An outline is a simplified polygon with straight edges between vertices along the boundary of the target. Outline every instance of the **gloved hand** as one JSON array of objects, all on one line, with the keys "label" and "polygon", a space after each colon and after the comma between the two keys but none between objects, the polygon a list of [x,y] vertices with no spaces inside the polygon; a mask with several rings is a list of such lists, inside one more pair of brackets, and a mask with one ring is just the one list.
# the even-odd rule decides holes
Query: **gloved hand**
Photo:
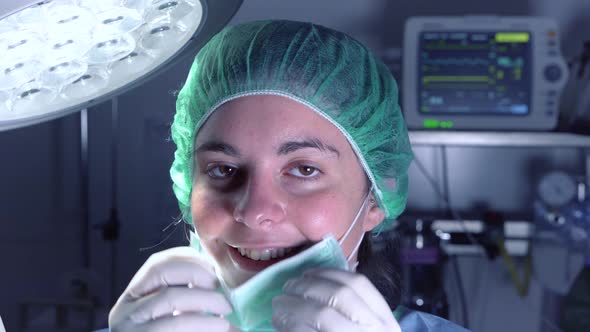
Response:
[{"label": "gloved hand", "polygon": [[280,332],[300,332],[304,331],[339,332],[343,331],[352,332],[401,332],[400,327],[388,305],[383,297],[366,277],[361,274],[333,269],[316,269],[305,273],[302,277],[289,280],[284,287],[284,294],[273,299],[273,326]]},{"label": "gloved hand", "polygon": [[223,316],[233,311],[226,298],[221,294],[215,291],[218,282],[212,266],[193,249],[189,247],[177,247],[153,254],[139,270],[134,277],[109,314],[109,327],[111,332],[194,332],[198,331],[217,332],[234,331],[228,322]]}]

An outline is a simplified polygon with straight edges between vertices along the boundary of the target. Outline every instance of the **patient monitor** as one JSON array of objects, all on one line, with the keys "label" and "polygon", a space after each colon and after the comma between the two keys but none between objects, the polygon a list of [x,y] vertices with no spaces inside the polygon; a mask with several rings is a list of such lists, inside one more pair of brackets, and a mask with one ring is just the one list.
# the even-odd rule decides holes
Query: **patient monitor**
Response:
[{"label": "patient monitor", "polygon": [[560,93],[568,77],[566,63],[561,55],[557,23],[551,19],[538,17],[467,16],[463,17],[411,17],[406,23],[404,38],[403,71],[403,110],[409,129],[463,130],[552,130],[557,124]]}]

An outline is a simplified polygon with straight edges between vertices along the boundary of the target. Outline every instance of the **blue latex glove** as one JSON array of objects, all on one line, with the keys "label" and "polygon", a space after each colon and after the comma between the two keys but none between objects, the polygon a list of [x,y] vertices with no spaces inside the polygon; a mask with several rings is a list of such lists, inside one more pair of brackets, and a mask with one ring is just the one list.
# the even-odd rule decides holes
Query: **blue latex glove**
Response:
[{"label": "blue latex glove", "polygon": [[317,269],[305,273],[301,278],[292,279],[284,285],[284,294],[276,297],[273,301],[273,314],[272,321],[275,328],[280,332],[318,331],[325,332],[337,331],[358,332],[401,332],[400,327],[384,298],[364,275],[356,273],[333,269]]},{"label": "blue latex glove", "polygon": [[109,317],[110,332],[166,332],[170,331],[181,332],[205,331],[210,332],[225,332],[232,331],[231,324],[222,316],[232,312],[230,304],[224,296],[216,291],[218,284],[217,279],[213,271],[213,267],[192,248],[188,247],[177,247],[153,254],[136,274],[111,311]]}]

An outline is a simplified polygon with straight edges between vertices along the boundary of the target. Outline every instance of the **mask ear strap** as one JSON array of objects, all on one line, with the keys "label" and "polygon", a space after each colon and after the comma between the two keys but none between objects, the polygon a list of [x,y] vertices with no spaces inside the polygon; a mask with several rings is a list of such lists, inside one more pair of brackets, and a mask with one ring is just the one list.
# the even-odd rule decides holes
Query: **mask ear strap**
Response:
[{"label": "mask ear strap", "polygon": [[[347,258],[347,262],[351,261],[350,260],[359,249],[363,239],[364,239],[364,233],[360,238],[358,242],[355,247],[355,248]],[[355,264],[354,268],[355,270],[357,265],[358,267],[358,260]]]},{"label": "mask ear strap", "polygon": [[356,215],[353,221],[345,233],[341,238],[339,241],[339,244],[342,245],[342,244],[346,238],[350,233],[357,222],[361,214],[369,199],[373,187],[371,185],[371,187]]},{"label": "mask ear strap", "polygon": [[340,239],[338,242],[341,245],[352,230],[352,229],[360,217],[363,210],[367,204],[368,199],[371,194],[371,190],[369,192],[363,201],[363,203],[358,211],[355,216],[354,219],[344,234]]},{"label": "mask ear strap", "polygon": [[[339,241],[339,244],[342,245],[342,244],[353,228],[365,207],[366,206],[372,191],[373,186],[371,186],[368,193],[363,202],[352,223],[344,235]],[[364,233],[360,238],[355,247],[351,253],[347,258],[347,262],[351,261],[350,260],[359,249],[363,239],[364,239]],[[358,267],[358,262],[356,262],[354,268],[353,266],[353,270],[356,270],[357,265]]]}]

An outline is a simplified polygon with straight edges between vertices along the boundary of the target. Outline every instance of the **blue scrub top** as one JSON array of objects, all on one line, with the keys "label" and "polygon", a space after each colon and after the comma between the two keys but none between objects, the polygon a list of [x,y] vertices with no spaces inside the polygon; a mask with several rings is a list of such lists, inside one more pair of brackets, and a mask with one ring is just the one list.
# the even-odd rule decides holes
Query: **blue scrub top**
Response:
[{"label": "blue scrub top", "polygon": [[399,305],[398,308],[394,311],[394,315],[399,322],[402,332],[470,332],[470,331],[456,324],[437,316],[422,312],[411,310]]},{"label": "blue scrub top", "polygon": [[[417,311],[410,310],[404,307],[400,306],[393,312],[400,325],[402,332],[470,332],[470,331],[458,325],[437,316]],[[109,332],[109,328],[95,331],[96,332]]]}]

